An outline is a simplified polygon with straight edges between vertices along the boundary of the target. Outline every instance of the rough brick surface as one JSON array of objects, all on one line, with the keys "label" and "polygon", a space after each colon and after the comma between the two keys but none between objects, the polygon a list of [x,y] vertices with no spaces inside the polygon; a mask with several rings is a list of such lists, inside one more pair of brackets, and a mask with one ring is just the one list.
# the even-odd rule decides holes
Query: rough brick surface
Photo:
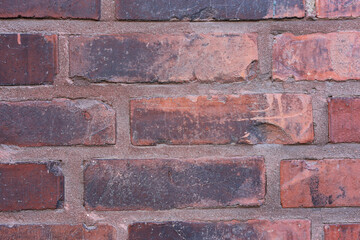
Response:
[{"label": "rough brick surface", "polygon": [[[57,69],[57,35],[25,34],[0,34],[0,85],[37,85],[47,83],[52,83]],[[1,2],[0,4],[0,12],[1,10]]]},{"label": "rough brick surface", "polygon": [[16,0],[15,2],[12,0],[2,0],[0,3],[0,18],[15,18],[19,17],[36,18],[63,18],[100,19],[100,0],[54,0],[50,1],[32,0]]},{"label": "rough brick surface", "polygon": [[197,80],[202,81],[216,81],[221,82],[250,80],[256,77],[258,56],[257,43],[257,34],[196,34],[174,35],[126,34],[128,35],[111,35],[91,37],[70,37],[70,46],[71,76],[85,78],[93,82],[103,81],[116,82],[184,82]]},{"label": "rough brick surface", "polygon": [[316,5],[317,17],[320,18],[331,18],[329,19],[337,18],[358,17],[360,16],[360,1],[356,0],[316,0]]},{"label": "rough brick surface", "polygon": [[[64,178],[56,162],[51,162],[46,164],[25,163],[13,164],[0,164],[0,211],[34,210],[61,208],[64,200]],[[0,239],[2,239],[2,232],[0,229]]]},{"label": "rough brick surface", "polygon": [[251,220],[246,222],[233,221],[229,222],[175,222],[153,223],[136,223],[129,226],[129,240],[141,240],[145,239],[150,240],[166,240],[170,239],[175,240],[221,239],[237,239],[260,240],[271,240],[275,239],[288,240],[310,240],[311,225],[310,221],[304,220],[282,220],[278,221],[258,220]]},{"label": "rough brick surface", "polygon": [[50,101],[35,101],[13,102],[0,102],[0,144],[16,145],[21,146],[42,146],[85,145],[102,145],[115,143],[115,112],[108,106],[101,102],[93,100],[80,100],[57,99]]},{"label": "rough brick surface", "polygon": [[329,127],[329,138],[330,142],[334,143],[347,142],[360,142],[360,98],[330,98],[328,101]]},{"label": "rough brick surface", "polygon": [[270,0],[245,0],[239,1],[235,0],[223,1],[194,0],[194,1],[173,0],[169,1],[161,0],[150,1],[131,0],[117,0],[117,7],[116,11],[118,19],[125,20],[168,20],[172,19],[185,20],[251,20],[276,18],[304,17],[305,13],[303,0],[279,0],[275,2]]},{"label": "rough brick surface", "polygon": [[334,80],[338,81],[347,80],[360,80],[360,46],[358,43],[360,40],[360,32],[338,32],[325,34],[319,33],[314,34],[297,36],[287,33],[277,36],[275,39],[273,50],[273,79],[285,80],[292,77],[296,80]]},{"label": "rough brick surface", "polygon": [[352,240],[359,239],[360,233],[360,224],[346,224],[342,225],[340,224],[338,225],[326,225],[324,228],[325,237],[324,240]]},{"label": "rough brick surface", "polygon": [[250,158],[242,159],[195,160],[99,160],[88,166],[85,171],[85,200],[86,208],[92,210],[157,210],[192,207],[196,208],[238,206],[258,206],[263,202],[265,194],[265,177],[264,160],[260,158]]},{"label": "rough brick surface", "polygon": [[31,240],[63,239],[66,240],[78,239],[85,240],[116,240],[116,235],[115,230],[113,227],[106,225],[101,225],[93,226],[96,228],[87,229],[82,225],[16,225],[12,226],[0,225],[0,239],[3,240],[7,239],[16,240],[26,239]]},{"label": "rough brick surface", "polygon": [[283,207],[331,207],[354,206],[360,206],[360,194],[358,190],[360,187],[360,178],[359,174],[360,166],[360,160],[350,159],[343,159],[339,160],[316,160],[308,161],[302,160],[282,161],[280,170],[281,178],[281,201]]},{"label": "rough brick surface", "polygon": [[314,136],[313,127],[311,96],[299,94],[253,94],[251,95],[243,95],[183,97],[175,98],[157,98],[132,100],[130,104],[131,120],[131,140],[134,145],[153,145],[162,143],[169,144],[218,144],[241,143],[251,144],[266,143],[292,144],[299,143],[308,143],[312,141]]}]

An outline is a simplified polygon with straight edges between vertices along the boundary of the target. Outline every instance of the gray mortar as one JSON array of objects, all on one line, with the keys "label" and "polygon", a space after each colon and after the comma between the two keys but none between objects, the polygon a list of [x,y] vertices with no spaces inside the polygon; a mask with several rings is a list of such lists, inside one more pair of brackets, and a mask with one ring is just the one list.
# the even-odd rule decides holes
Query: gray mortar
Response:
[{"label": "gray mortar", "polygon": [[[107,223],[116,227],[119,239],[127,239],[127,226],[133,222],[142,221],[230,220],[267,219],[312,219],[312,239],[323,239],[323,223],[343,223],[360,222],[360,208],[284,209],[280,206],[279,175],[279,164],[282,159],[360,158],[360,149],[358,144],[328,144],[327,109],[326,99],[330,96],[360,96],[360,81],[332,82],[304,81],[272,82],[271,77],[271,55],[273,35],[288,31],[297,35],[317,32],[352,31],[360,31],[360,19],[350,20],[274,20],[239,22],[203,22],[199,23],[179,22],[112,22],[114,18],[114,0],[102,0],[102,21],[68,20],[35,20],[29,19],[1,20],[0,33],[59,33],[59,73],[53,86],[11,87],[0,87],[0,100],[7,101],[40,100],[49,100],[60,97],[73,99],[84,98],[101,100],[114,108],[117,116],[117,142],[115,146],[97,147],[45,147],[21,148],[10,146],[0,146],[0,162],[5,163],[9,162],[62,160],[61,168],[65,178],[65,198],[64,209],[59,210],[31,211],[0,213],[0,224],[85,224],[90,227],[97,223]],[[230,33],[255,32],[259,33],[259,49],[260,73],[254,81],[226,84],[202,84],[198,83],[149,85],[135,84],[91,84],[74,82],[80,86],[76,86],[69,77],[68,40],[69,35],[82,34],[86,35],[119,34],[129,32],[152,33],[182,33],[186,32],[203,33],[221,32]],[[208,157],[264,156],[266,161],[267,183],[267,192],[265,204],[258,208],[192,209],[160,211],[108,212],[87,212],[83,206],[83,185],[82,172],[83,162],[95,158],[124,158],[128,159],[165,158],[197,158]],[[245,145],[230,145],[170,146],[162,145],[151,147],[135,147],[130,144],[129,113],[129,98],[147,97],[220,94],[265,93],[283,93],[306,93],[312,95],[313,101],[315,132],[315,142],[311,145],[300,145],[288,146],[263,144],[251,146]],[[314,13],[312,0],[310,0],[306,11]]]}]

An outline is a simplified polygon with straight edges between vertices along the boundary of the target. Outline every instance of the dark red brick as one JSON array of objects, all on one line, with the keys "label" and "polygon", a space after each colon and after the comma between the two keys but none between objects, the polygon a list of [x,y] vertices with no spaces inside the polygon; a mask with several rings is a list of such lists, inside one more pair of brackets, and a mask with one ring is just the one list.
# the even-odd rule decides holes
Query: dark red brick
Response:
[{"label": "dark red brick", "polygon": [[161,34],[126,34],[122,35],[112,35],[88,37],[80,36],[70,38],[70,76],[75,77],[85,78],[93,82],[103,81],[132,83],[137,82],[172,82],[207,81],[230,82],[246,80],[250,80],[256,77],[258,56],[257,39],[257,34],[181,34],[177,35]]},{"label": "dark red brick", "polygon": [[240,1],[236,0],[227,0],[229,1],[219,0],[214,1],[202,0],[187,1],[179,0],[172,1],[158,0],[151,1],[131,0],[117,0],[116,12],[118,20],[169,20],[173,19],[184,20],[242,20],[249,20],[289,18],[295,17],[300,18],[304,17],[305,13],[303,0],[278,0],[275,2],[271,0],[244,0]]},{"label": "dark red brick", "polygon": [[330,142],[334,143],[349,142],[360,142],[360,98],[330,98],[328,101],[329,127],[329,138]]},{"label": "dark red brick", "polygon": [[0,3],[0,18],[16,18],[20,17],[33,18],[63,18],[86,19],[91,19],[98,20],[100,17],[100,0],[55,0],[51,1],[33,0],[16,0],[15,2],[11,0],[2,0]]},{"label": "dark red brick", "polygon": [[260,206],[264,200],[265,194],[265,177],[264,160],[260,158],[234,158],[210,160],[206,159],[188,160],[99,160],[88,165],[85,171],[85,205],[88,210],[159,210],[179,208],[198,208],[240,206]]},{"label": "dark red brick", "polygon": [[[0,34],[0,85],[31,85],[48,84],[53,83],[53,81],[57,71],[57,35],[25,34]],[[0,12],[1,10],[1,2],[0,4]]]},{"label": "dark red brick", "polygon": [[320,18],[331,18],[329,19],[338,18],[359,17],[360,15],[360,1],[356,0],[316,0],[316,5],[317,17]]},{"label": "dark red brick", "polygon": [[227,222],[198,222],[194,221],[188,222],[175,222],[153,223],[135,223],[129,226],[129,240],[169,240],[167,239],[178,240],[223,239],[270,240],[278,239],[287,240],[311,240],[311,222],[307,220],[281,220],[277,221],[261,220],[251,220],[246,222],[235,221]]},{"label": "dark red brick", "polygon": [[82,100],[57,99],[50,101],[35,101],[13,102],[0,102],[0,144],[16,145],[21,146],[53,146],[76,145],[96,145],[115,144],[115,112],[107,105],[101,102],[93,100]]},{"label": "dark red brick", "polygon": [[360,177],[359,173],[360,169],[360,160],[356,159],[343,159],[339,160],[308,160],[310,161],[300,160],[282,161],[280,170],[281,180],[281,201],[283,207],[335,207],[360,206]]},{"label": "dark red brick", "polygon": [[101,225],[95,226],[95,230],[94,228],[88,229],[83,225],[16,225],[12,226],[0,225],[0,240],[23,240],[21,239],[41,240],[53,239],[60,240],[73,240],[77,239],[86,240],[116,240],[116,233],[115,229],[111,226],[105,225]]},{"label": "dark red brick", "polygon": [[253,94],[251,95],[207,96],[189,97],[137,99],[130,102],[131,126],[131,140],[134,145],[179,144],[219,144],[242,143],[248,144],[269,143],[285,144],[308,143],[314,139],[311,97],[307,95],[297,94]]},{"label": "dark red brick", "polygon": [[[58,165],[56,162],[50,162],[46,164],[27,163],[9,164],[0,164],[0,211],[36,210],[61,208],[64,200],[64,178]],[[0,229],[0,239],[2,239],[2,232]]]},{"label": "dark red brick", "polygon": [[338,32],[325,34],[319,33],[307,35],[295,36],[289,33],[282,34],[276,37],[273,49],[273,79],[286,80],[292,76],[295,80],[333,80],[337,81],[350,80],[360,80],[360,45],[358,44],[360,40],[360,32]]},{"label": "dark red brick", "polygon": [[360,233],[360,224],[343,224],[334,225],[336,224],[332,225],[326,225],[324,228],[325,236],[325,240],[354,240],[359,239]]}]

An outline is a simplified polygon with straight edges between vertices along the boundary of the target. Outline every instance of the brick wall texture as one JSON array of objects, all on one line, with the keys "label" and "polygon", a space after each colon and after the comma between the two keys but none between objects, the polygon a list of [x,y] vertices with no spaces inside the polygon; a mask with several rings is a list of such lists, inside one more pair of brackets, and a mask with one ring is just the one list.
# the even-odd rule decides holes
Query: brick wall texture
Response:
[{"label": "brick wall texture", "polygon": [[44,239],[133,240],[360,240],[360,0],[120,0],[0,0],[0,240]]}]

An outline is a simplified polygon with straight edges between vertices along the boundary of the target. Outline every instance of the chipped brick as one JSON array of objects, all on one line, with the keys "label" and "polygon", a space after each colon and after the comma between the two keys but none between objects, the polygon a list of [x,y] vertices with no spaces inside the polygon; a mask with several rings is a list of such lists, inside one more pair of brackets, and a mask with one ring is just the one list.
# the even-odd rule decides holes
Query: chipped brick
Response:
[{"label": "chipped brick", "polygon": [[196,34],[174,35],[128,34],[124,35],[112,35],[88,37],[80,36],[70,38],[70,75],[74,78],[85,78],[92,82],[106,81],[111,82],[123,82],[127,83],[142,82],[150,83],[155,82],[184,82],[193,81],[230,82],[250,80],[256,77],[258,56],[257,39],[257,34]]},{"label": "chipped brick", "polygon": [[131,100],[130,104],[131,120],[131,140],[134,145],[179,144],[228,144],[232,143],[245,144],[273,143],[280,144],[310,143],[314,138],[311,100],[311,96],[300,94],[252,94],[250,95],[243,95],[183,97],[173,98],[156,98]]}]

